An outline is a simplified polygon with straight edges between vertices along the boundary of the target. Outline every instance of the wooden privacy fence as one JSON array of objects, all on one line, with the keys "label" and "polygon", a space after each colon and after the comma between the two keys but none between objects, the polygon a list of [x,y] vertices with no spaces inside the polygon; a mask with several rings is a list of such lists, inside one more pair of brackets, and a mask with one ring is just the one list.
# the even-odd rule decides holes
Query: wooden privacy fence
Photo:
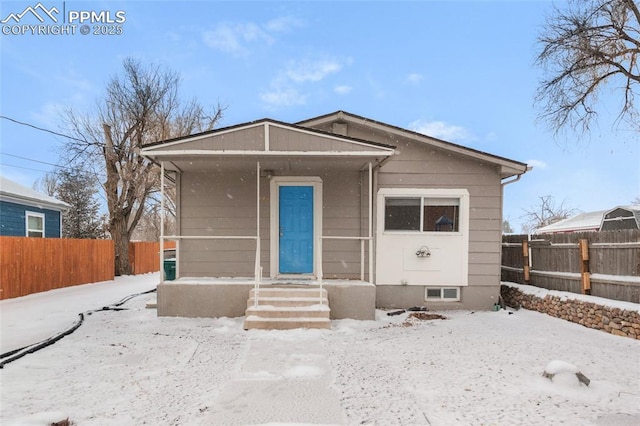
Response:
[{"label": "wooden privacy fence", "polygon": [[548,289],[587,294],[612,299],[640,303],[640,230],[621,230],[615,231],[558,234],[526,235],[503,235],[502,260],[502,280],[519,283],[524,283]]},{"label": "wooden privacy fence", "polygon": [[[103,281],[114,280],[114,245],[112,240],[10,237],[0,237],[0,300],[23,296],[34,293],[60,288]],[[129,247],[133,275],[159,271],[159,242],[132,242]],[[174,248],[175,244],[165,244],[166,248]]]},{"label": "wooden privacy fence", "polygon": [[[133,274],[135,275],[159,271],[159,256],[160,246],[159,242],[131,242],[129,245],[129,258]],[[165,250],[171,250],[175,249],[175,242],[171,241],[169,242],[165,242],[164,246]]]},{"label": "wooden privacy fence", "polygon": [[114,279],[114,246],[112,240],[67,239],[55,238],[0,237],[0,299],[6,299],[59,288]]}]

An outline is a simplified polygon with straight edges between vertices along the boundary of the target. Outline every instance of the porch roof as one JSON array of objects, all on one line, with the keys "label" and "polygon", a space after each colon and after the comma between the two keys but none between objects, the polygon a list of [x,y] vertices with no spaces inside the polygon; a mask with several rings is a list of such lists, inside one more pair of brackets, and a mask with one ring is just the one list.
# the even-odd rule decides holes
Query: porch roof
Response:
[{"label": "porch roof", "polygon": [[361,167],[368,161],[380,161],[394,154],[394,146],[367,141],[267,119],[246,123],[147,145],[141,150],[141,154],[156,161],[164,161],[167,169],[181,170],[196,169],[244,167],[259,160],[264,168],[294,168],[298,165],[306,167],[312,166],[337,168],[348,167]]}]

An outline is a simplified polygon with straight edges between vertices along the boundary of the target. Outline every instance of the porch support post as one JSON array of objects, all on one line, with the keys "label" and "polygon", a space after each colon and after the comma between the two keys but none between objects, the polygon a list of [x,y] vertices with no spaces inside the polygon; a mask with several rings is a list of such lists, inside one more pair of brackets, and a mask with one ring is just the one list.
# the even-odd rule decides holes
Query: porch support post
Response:
[{"label": "porch support post", "polygon": [[[259,280],[261,280],[261,263],[260,259],[261,255],[260,227],[260,176],[261,168],[260,163],[261,162],[257,161],[256,170],[256,235],[256,249],[255,272],[255,276],[256,282],[259,286]],[[257,301],[257,293],[255,296]]]},{"label": "porch support post", "polygon": [[373,183],[372,164],[370,161],[368,164],[368,180],[369,210],[368,217],[369,215],[368,226],[368,244],[369,242],[368,251],[368,281],[373,284],[373,242],[372,238],[373,216]]},{"label": "porch support post", "polygon": [[165,173],[164,162],[161,161],[160,170],[160,177],[161,195],[160,234],[160,239],[159,243],[160,251],[160,270],[160,283],[164,283],[164,228],[165,198],[165,184],[164,175]]}]

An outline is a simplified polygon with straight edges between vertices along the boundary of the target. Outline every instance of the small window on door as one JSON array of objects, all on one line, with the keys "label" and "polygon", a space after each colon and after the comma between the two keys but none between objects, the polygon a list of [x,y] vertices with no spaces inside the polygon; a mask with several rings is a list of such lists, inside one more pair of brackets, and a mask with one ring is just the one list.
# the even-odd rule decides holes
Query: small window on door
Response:
[{"label": "small window on door", "polygon": [[32,212],[26,212],[26,236],[29,237],[44,238],[44,214]]}]

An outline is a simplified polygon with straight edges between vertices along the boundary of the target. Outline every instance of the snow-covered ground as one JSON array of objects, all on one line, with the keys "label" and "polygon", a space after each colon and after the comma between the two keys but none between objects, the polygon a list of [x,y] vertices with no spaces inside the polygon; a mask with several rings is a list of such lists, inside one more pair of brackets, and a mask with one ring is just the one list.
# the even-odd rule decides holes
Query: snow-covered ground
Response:
[{"label": "snow-covered ground", "polygon": [[[640,341],[616,336],[529,311],[505,312],[440,312],[448,319],[425,321],[407,318],[407,314],[390,317],[380,310],[376,321],[333,320],[331,330],[242,331],[242,318],[201,319],[157,318],[155,310],[145,308],[145,303],[155,298],[154,294],[137,297],[123,305],[129,310],[96,312],[77,331],[51,346],[6,365],[0,372],[0,423],[44,425],[68,416],[77,425],[141,425],[328,424],[409,425],[640,425]],[[115,282],[76,287],[1,302],[3,350],[25,344],[23,333],[38,339],[60,325],[62,329],[75,320],[78,312],[107,305],[152,287],[158,277],[153,274],[140,277],[119,277]],[[562,365],[574,366],[591,380],[589,387],[579,383],[572,371],[562,375]],[[545,367],[554,369],[554,381],[541,377]]]}]

